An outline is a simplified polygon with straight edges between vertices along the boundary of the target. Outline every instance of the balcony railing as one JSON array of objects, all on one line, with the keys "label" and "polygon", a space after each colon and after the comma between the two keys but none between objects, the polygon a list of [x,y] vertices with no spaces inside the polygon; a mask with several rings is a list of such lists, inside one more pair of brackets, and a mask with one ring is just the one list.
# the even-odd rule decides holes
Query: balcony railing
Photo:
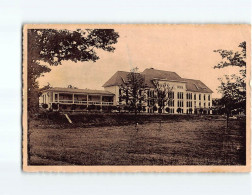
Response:
[{"label": "balcony railing", "polygon": [[87,101],[73,100],[75,101],[71,100],[55,100],[55,103],[71,104],[76,104],[91,105],[113,105],[113,102],[107,102],[91,101]]}]

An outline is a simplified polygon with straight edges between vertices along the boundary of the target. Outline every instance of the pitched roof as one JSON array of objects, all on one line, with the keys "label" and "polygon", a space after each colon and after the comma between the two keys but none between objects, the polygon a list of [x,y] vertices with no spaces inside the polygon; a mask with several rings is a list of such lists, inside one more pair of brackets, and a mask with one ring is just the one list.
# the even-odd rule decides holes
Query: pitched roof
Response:
[{"label": "pitched roof", "polygon": [[118,71],[101,87],[117,86],[122,85],[126,80],[127,82],[127,76],[129,73],[130,72],[122,71]]},{"label": "pitched roof", "polygon": [[180,79],[186,82],[186,87],[187,91],[197,92],[208,93],[213,93],[213,91],[209,88],[202,82],[199,80],[197,80],[191,79],[182,78]]},{"label": "pitched roof", "polygon": [[76,93],[89,94],[91,94],[96,95],[94,94],[101,95],[114,95],[113,93],[103,90],[99,90],[85,89],[81,89],[67,88],[53,87],[55,88],[51,88],[43,91],[63,92]]},{"label": "pitched roof", "polygon": [[[153,79],[164,79],[170,81],[175,81],[179,82],[186,83],[187,92],[188,91],[196,92],[209,93],[213,93],[213,91],[207,87],[204,83],[199,80],[195,80],[191,79],[181,78],[177,73],[169,71],[159,70],[152,68],[148,68],[150,69],[146,69],[141,73],[144,77],[145,83],[148,87],[152,88],[155,87],[153,83]],[[105,87],[114,86],[118,86],[122,85],[126,80],[127,82],[127,76],[130,72],[122,71],[118,71],[102,86]]]},{"label": "pitched roof", "polygon": [[152,81],[154,80],[152,79],[165,79],[171,81],[180,81],[181,78],[177,73],[169,71],[159,70],[152,68],[148,68],[150,69],[145,69],[141,74],[143,75],[145,79],[145,83],[148,87],[152,88],[155,87]]},{"label": "pitched roof", "polygon": [[162,79],[173,80],[178,80],[178,82],[181,78],[177,73],[169,71],[159,70],[152,68],[148,68],[150,69],[145,69],[141,74],[145,75],[149,75],[147,76],[153,79],[154,78]]},{"label": "pitched roof", "polygon": [[[181,78],[177,73],[168,71],[158,70],[151,68],[150,69],[146,69],[141,73],[144,77],[145,79],[145,84],[149,87],[154,87],[153,83],[152,82],[153,78],[161,79],[174,80],[180,80]],[[127,82],[127,75],[131,72],[121,71],[117,71],[103,86],[103,87],[116,86],[122,85],[126,80]]]}]

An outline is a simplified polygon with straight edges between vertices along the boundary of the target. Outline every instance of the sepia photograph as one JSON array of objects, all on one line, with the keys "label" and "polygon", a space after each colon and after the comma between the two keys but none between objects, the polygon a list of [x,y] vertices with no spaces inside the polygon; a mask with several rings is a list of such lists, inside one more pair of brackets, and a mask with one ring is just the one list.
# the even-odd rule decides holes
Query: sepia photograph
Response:
[{"label": "sepia photograph", "polygon": [[22,92],[23,102],[22,123],[23,127],[22,148],[22,156],[23,170],[29,172],[49,171],[64,172],[250,172],[250,134],[250,68],[251,38],[250,25],[228,25],[214,24],[203,25],[133,24],[94,25],[76,24],[25,24],[23,28],[23,53]]}]

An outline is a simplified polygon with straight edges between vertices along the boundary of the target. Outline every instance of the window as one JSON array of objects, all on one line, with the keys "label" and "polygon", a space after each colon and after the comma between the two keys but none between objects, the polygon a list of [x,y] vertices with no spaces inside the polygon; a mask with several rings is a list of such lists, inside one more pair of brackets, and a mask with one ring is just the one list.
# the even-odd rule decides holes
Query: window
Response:
[{"label": "window", "polygon": [[55,101],[59,100],[58,99],[58,94],[55,94]]},{"label": "window", "polygon": [[208,101],[210,101],[210,95],[208,95]]},{"label": "window", "polygon": [[170,92],[169,91],[168,96],[170,99],[174,99],[174,92]]},{"label": "window", "polygon": [[192,99],[192,93],[187,93],[186,95],[186,99]]},{"label": "window", "polygon": [[183,107],[183,101],[182,100],[178,100],[177,105],[177,107]]},{"label": "window", "polygon": [[194,100],[196,100],[196,94],[194,94]]},{"label": "window", "polygon": [[204,109],[206,107],[206,103],[204,103]]},{"label": "window", "polygon": [[199,100],[201,100],[201,94],[199,94]]},{"label": "window", "polygon": [[178,100],[179,99],[183,99],[183,92],[178,92],[177,95]]},{"label": "window", "polygon": [[192,101],[187,101],[187,107],[192,107]]},{"label": "window", "polygon": [[208,104],[208,107],[210,107],[210,101]]},{"label": "window", "polygon": [[168,103],[169,108],[170,107],[174,107],[174,100],[169,100]]},{"label": "window", "polygon": [[183,86],[177,86],[178,89],[183,89]]},{"label": "window", "polygon": [[206,100],[205,93],[204,95],[204,100]]}]

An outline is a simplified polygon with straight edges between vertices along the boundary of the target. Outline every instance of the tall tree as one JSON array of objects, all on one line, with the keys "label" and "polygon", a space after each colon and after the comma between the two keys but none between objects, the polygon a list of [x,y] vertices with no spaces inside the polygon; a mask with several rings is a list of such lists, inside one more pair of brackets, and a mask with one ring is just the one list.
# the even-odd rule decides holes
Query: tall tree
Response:
[{"label": "tall tree", "polygon": [[43,29],[29,29],[28,32],[28,88],[28,111],[31,112],[37,111],[38,105],[38,84],[37,79],[43,75],[43,73],[50,72],[51,69],[43,63],[47,63],[51,66],[55,66],[60,65],[62,61],[69,60],[74,62],[81,61],[81,62],[88,61],[92,61],[94,62],[99,59],[99,57],[96,52],[97,49],[101,49],[112,53],[115,49],[112,45],[116,43],[119,36],[113,29],[88,29],[84,30],[78,29],[73,31],[69,30]]},{"label": "tall tree", "polygon": [[145,100],[145,86],[144,77],[139,73],[138,72],[138,68],[135,68],[131,70],[131,71],[127,76],[127,81],[123,82],[125,83],[121,85],[119,89],[120,93],[119,94],[119,99],[120,101],[124,101],[130,110],[132,110],[136,113],[134,114],[137,115],[137,112],[142,109],[142,106]]},{"label": "tall tree", "polygon": [[224,110],[227,116],[227,128],[228,126],[228,120],[231,113],[235,110],[242,111],[245,113],[246,109],[246,43],[245,41],[241,43],[240,43],[238,47],[240,47],[242,51],[237,51],[218,49],[220,50],[214,50],[214,52],[218,52],[221,56],[222,57],[222,61],[215,66],[213,67],[216,68],[223,68],[232,66],[235,67],[239,67],[239,74],[225,75],[224,74],[224,78],[219,78],[219,79],[221,83],[218,89],[218,92],[222,94],[222,98],[220,100],[221,104],[224,106]]}]

